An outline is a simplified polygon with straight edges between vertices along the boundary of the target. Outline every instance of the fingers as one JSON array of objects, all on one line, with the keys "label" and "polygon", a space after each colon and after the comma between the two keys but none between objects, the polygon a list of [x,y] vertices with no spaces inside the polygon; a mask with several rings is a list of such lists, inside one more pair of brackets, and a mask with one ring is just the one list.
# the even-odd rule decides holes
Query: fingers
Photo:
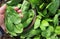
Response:
[{"label": "fingers", "polygon": [[24,18],[23,17],[22,11],[17,7],[14,7],[14,9],[20,16],[20,18]]},{"label": "fingers", "polygon": [[18,14],[19,13],[23,12],[21,10],[17,10]]},{"label": "fingers", "polygon": [[14,7],[14,9],[17,13],[21,13],[22,12],[18,7]]},{"label": "fingers", "polygon": [[18,7],[14,7],[14,11],[15,9],[16,11],[20,9]]}]

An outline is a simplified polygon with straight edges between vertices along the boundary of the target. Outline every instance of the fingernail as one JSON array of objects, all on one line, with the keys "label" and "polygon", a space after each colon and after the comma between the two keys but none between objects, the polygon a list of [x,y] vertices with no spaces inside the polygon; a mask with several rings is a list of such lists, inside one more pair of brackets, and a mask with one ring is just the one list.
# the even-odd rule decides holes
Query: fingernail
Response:
[{"label": "fingernail", "polygon": [[20,13],[23,11],[19,10],[16,12]]}]

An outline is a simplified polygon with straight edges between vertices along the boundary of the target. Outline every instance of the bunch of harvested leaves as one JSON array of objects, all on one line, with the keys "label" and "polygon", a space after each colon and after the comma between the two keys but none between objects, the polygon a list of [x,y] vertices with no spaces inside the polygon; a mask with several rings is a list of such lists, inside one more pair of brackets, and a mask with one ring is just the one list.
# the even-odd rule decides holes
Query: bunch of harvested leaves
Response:
[{"label": "bunch of harvested leaves", "polygon": [[[56,36],[59,35],[60,35],[60,0],[11,0],[7,2],[8,7],[7,8],[6,14],[5,17],[6,15],[5,22],[8,33],[10,33],[11,36],[15,36],[19,35],[21,39],[60,39],[60,37]],[[24,28],[28,28],[28,25],[31,23],[34,16],[34,12],[33,9],[37,10],[36,11],[36,17],[34,25],[32,25],[31,29],[30,29],[25,32],[23,30]],[[17,12],[13,10],[14,5],[15,6],[17,6],[21,9],[24,16],[25,17],[21,18],[20,17],[19,13],[18,15]]]}]

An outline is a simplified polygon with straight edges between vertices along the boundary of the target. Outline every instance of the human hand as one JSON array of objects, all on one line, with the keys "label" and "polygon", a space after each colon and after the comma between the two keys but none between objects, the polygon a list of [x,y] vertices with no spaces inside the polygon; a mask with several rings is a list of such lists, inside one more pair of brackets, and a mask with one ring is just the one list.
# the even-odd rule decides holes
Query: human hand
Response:
[{"label": "human hand", "polygon": [[[5,15],[4,17],[7,5],[5,4],[1,7],[0,8],[0,26],[6,33],[6,27],[4,21]],[[18,7],[14,7],[14,10],[17,12],[19,13],[17,14],[21,14],[20,16],[21,17],[23,17],[23,15],[21,13],[21,11]]]},{"label": "human hand", "polygon": [[4,5],[0,7],[0,27],[5,31],[6,30],[4,22],[4,16],[6,8],[7,7],[5,3]]}]

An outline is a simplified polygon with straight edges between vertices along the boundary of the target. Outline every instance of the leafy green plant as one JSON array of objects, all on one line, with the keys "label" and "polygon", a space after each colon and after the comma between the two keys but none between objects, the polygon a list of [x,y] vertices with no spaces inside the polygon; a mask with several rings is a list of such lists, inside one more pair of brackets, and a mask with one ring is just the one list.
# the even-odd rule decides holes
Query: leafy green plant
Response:
[{"label": "leafy green plant", "polygon": [[[20,38],[23,39],[60,39],[60,37],[56,36],[59,35],[60,35],[60,23],[59,25],[60,21],[60,0],[11,0],[7,2],[7,8],[5,16],[5,22],[7,30],[8,33],[12,36],[18,36],[19,33]],[[20,18],[20,15],[18,14],[17,13],[13,8],[14,7],[17,6],[23,11],[21,13],[23,14],[23,18]],[[28,25],[34,22],[33,21],[33,20],[35,14],[36,14],[36,19],[34,19],[35,20],[34,23],[35,22],[32,26],[32,27]],[[24,31],[25,28],[27,28],[30,27],[32,28],[30,29],[25,32]],[[34,11],[35,9],[35,12]]]}]

